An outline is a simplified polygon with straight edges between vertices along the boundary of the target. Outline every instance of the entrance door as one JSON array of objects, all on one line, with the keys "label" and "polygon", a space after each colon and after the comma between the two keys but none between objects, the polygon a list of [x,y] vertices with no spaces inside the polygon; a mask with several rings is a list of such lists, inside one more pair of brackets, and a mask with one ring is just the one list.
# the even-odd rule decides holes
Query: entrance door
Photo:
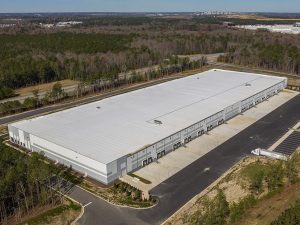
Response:
[{"label": "entrance door", "polygon": [[125,168],[121,170],[121,176],[125,176],[127,173],[126,168]]},{"label": "entrance door", "polygon": [[126,163],[127,162],[123,162],[120,167],[121,167],[121,176],[125,176],[127,174]]}]

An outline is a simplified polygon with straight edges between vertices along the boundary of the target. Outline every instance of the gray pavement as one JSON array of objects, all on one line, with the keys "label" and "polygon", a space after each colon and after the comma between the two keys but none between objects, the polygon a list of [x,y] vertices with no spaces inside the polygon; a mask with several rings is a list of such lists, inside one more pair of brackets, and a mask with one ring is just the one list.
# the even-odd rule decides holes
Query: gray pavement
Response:
[{"label": "gray pavement", "polygon": [[[288,131],[288,129],[297,123],[300,118],[300,112],[299,108],[300,102],[300,97],[299,95],[294,98],[230,139],[191,164],[153,189],[150,193],[158,198],[159,202],[155,207],[148,209],[132,209],[114,206],[77,187],[74,188],[70,195],[74,199],[84,204],[91,202],[85,209],[84,215],[78,222],[79,224],[94,225],[111,225],[160,224],[179,209],[183,205],[221,176],[226,171],[242,158],[250,153],[251,150],[259,147],[267,149],[281,136]],[[210,171],[205,169],[210,167]]]}]

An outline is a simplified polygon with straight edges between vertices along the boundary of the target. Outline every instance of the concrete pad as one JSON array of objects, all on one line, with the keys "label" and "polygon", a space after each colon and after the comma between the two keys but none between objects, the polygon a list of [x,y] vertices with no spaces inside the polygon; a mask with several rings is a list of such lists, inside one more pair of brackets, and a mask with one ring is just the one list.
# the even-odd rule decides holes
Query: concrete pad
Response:
[{"label": "concrete pad", "polygon": [[[215,128],[207,134],[195,139],[189,143],[163,157],[149,165],[135,172],[135,174],[148,180],[152,183],[139,185],[144,191],[148,191],[152,189],[190,164],[240,132],[277,108],[293,98],[300,93],[287,90],[284,90],[266,101],[247,111],[233,118],[226,123]],[[137,186],[136,181],[135,181],[133,186]],[[132,182],[127,180],[128,183]]]}]

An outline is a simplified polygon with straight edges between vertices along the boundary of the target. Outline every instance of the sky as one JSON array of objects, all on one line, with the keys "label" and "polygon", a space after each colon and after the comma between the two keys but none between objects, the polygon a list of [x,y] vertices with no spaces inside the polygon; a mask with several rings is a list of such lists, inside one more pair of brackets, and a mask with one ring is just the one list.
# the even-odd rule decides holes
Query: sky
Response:
[{"label": "sky", "polygon": [[0,0],[0,12],[4,13],[11,12],[188,12],[216,10],[221,11],[250,12],[291,12],[300,13],[300,0]]}]

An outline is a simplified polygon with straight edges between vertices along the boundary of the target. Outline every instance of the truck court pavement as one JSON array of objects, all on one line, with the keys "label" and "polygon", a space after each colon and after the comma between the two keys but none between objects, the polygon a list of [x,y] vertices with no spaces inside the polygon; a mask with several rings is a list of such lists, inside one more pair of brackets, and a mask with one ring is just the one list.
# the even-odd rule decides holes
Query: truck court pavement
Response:
[{"label": "truck court pavement", "polygon": [[243,157],[248,155],[250,151],[258,147],[267,149],[278,139],[299,121],[300,117],[300,94],[292,99],[244,130],[211,151],[171,177],[153,189],[150,193],[159,199],[159,203],[155,207],[148,209],[132,209],[124,207],[120,207],[112,205],[77,187],[72,188],[70,196],[84,205],[88,204],[85,208],[85,212],[77,224],[86,225],[133,225],[160,224],[163,222],[197,194],[206,188]]}]

